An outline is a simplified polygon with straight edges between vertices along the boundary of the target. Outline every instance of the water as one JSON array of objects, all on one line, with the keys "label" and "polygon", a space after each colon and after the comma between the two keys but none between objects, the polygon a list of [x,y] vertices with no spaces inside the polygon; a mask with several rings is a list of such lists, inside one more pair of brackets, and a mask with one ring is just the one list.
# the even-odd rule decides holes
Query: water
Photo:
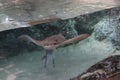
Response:
[{"label": "water", "polygon": [[71,78],[76,76],[84,71],[92,65],[101,60],[107,57],[112,54],[112,53],[114,50],[110,43],[104,42],[100,42],[93,40],[91,37],[82,41],[77,44],[73,44],[69,46],[65,47],[63,47],[59,48],[54,51],[55,61],[55,63],[56,67],[54,68],[50,66],[48,67],[50,68],[46,69],[44,67],[44,61],[41,60],[42,57],[45,53],[45,51],[38,51],[27,53],[26,53],[16,56],[6,59],[1,59],[0,62],[0,80],[68,80]]}]

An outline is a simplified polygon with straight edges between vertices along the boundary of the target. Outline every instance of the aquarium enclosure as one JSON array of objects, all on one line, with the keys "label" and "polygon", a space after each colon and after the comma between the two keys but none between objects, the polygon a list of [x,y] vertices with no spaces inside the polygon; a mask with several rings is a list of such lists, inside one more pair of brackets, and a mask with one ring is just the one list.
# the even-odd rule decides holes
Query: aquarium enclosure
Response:
[{"label": "aquarium enclosure", "polygon": [[120,80],[120,0],[0,0],[0,80]]}]

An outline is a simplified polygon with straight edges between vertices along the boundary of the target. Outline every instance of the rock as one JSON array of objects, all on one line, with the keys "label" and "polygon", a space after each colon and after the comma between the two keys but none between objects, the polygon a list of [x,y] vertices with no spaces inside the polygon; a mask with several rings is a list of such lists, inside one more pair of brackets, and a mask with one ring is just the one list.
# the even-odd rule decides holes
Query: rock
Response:
[{"label": "rock", "polygon": [[76,77],[72,79],[69,80],[118,80],[116,79],[120,77],[120,55],[113,55],[115,56],[111,56],[99,62],[92,66],[87,70],[85,71],[87,72],[84,72]]},{"label": "rock", "polygon": [[104,18],[99,22],[95,25],[95,30],[94,28],[95,35],[95,39],[99,41],[101,41],[105,40],[109,41],[113,43],[113,45],[117,47],[118,50],[120,46],[120,23],[119,18],[120,16],[116,16],[116,18],[112,17],[106,17]]},{"label": "rock", "polygon": [[104,78],[100,80],[119,80],[120,78],[120,73],[118,73],[108,78]]},{"label": "rock", "polygon": [[[0,15],[4,16],[3,15],[3,13],[5,18],[4,23],[7,18],[12,19],[12,22],[11,20],[6,23],[3,25],[1,21],[0,24],[0,31],[2,31],[12,29],[24,27],[30,27],[30,25],[40,24],[42,22],[46,23],[49,20],[46,19],[51,19],[55,18],[66,19],[71,18],[84,14],[86,14],[101,10],[110,8],[117,7],[120,5],[120,1],[118,0],[96,0],[98,1],[92,0],[60,0],[53,1],[47,0],[29,0],[1,0],[0,3]],[[0,21],[4,19],[0,18]],[[48,20],[47,21],[43,21],[46,20]]]}]

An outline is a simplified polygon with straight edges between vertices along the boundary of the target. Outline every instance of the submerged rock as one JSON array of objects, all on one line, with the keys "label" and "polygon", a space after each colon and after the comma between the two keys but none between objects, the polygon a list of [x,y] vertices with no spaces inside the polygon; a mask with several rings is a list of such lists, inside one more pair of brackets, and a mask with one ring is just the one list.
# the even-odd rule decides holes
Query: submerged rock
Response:
[{"label": "submerged rock", "polygon": [[95,35],[95,39],[99,41],[107,40],[108,41],[112,42],[114,46],[116,46],[120,47],[120,23],[119,18],[117,18],[118,17],[120,17],[120,16],[115,16],[117,17],[116,18],[112,17],[113,18],[106,17],[104,18],[99,22],[95,25],[95,31],[94,29]]}]

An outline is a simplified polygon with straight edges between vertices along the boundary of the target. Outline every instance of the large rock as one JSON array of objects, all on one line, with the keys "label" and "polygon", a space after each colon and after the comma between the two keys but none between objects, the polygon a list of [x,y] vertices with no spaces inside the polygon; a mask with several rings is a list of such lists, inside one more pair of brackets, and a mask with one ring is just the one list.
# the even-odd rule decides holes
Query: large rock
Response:
[{"label": "large rock", "polygon": [[80,15],[97,11],[101,10],[115,7],[119,6],[120,2],[119,0],[86,0],[58,0],[54,1],[48,0],[1,0],[0,3],[0,31],[11,29],[23,27],[29,27],[27,26],[43,23],[50,22],[51,20],[64,19],[72,18],[77,16]]}]

